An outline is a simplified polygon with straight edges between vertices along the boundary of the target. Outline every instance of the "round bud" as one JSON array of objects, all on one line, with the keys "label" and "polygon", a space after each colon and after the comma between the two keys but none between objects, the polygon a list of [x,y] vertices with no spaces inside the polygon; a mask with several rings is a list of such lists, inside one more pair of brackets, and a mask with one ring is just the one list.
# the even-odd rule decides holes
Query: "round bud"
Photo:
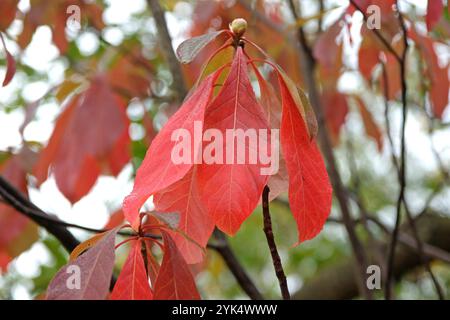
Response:
[{"label": "round bud", "polygon": [[245,19],[241,18],[237,18],[232,21],[229,26],[230,30],[238,37],[242,36],[245,32],[247,28],[247,22]]}]

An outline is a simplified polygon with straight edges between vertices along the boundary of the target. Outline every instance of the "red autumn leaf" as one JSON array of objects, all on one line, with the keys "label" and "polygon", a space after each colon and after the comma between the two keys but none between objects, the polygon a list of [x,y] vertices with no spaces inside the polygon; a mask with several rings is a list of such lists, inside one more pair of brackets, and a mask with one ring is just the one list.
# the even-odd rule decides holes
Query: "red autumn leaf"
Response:
[{"label": "red autumn leaf", "polygon": [[107,223],[104,228],[105,229],[112,229],[114,228],[122,225],[125,219],[124,216],[123,211],[120,209],[111,214]]},{"label": "red autumn leaf", "polygon": [[7,270],[7,267],[11,260],[11,257],[5,252],[3,252],[0,248],[0,275]]},{"label": "red autumn leaf", "polygon": [[152,286],[154,287],[158,273],[159,275],[160,265],[152,253],[152,242],[147,239],[143,242],[145,242],[147,259],[147,272],[151,282]]},{"label": "red autumn leaf", "polygon": [[430,97],[431,99],[431,103],[434,113],[438,118],[442,118],[444,111],[449,104],[448,95],[448,90],[450,86],[450,83],[448,75],[448,65],[442,68],[435,68],[433,74],[431,78],[431,82],[429,90]]},{"label": "red autumn leaf", "polygon": [[131,248],[126,261],[123,267],[112,292],[110,298],[112,300],[148,300],[152,299],[152,292],[150,288],[141,250],[141,240],[136,240],[132,242]]},{"label": "red autumn leaf", "polygon": [[438,55],[435,50],[435,42],[428,36],[419,34],[413,27],[410,31],[410,36],[419,48],[421,54],[425,61],[425,73],[429,81],[429,94],[431,105],[433,112],[438,118],[442,117],[444,111],[448,104],[448,89],[450,86],[450,81],[448,75],[448,68],[449,64],[441,67]]},{"label": "red autumn leaf", "polygon": [[13,21],[16,15],[17,9],[17,5],[19,2],[19,0],[3,0],[1,1],[0,2],[0,10],[1,14],[0,23],[0,31],[5,31]]},{"label": "red autumn leaf", "polygon": [[150,116],[149,112],[145,112],[143,116],[142,121],[143,126],[145,129],[146,134],[144,138],[145,144],[149,147],[151,143],[157,134],[154,128],[153,121],[152,117]]},{"label": "red autumn leaf", "polygon": [[[395,14],[394,8],[396,4],[396,0],[355,0],[355,2],[362,11],[368,15],[374,14],[374,11],[368,11],[370,6],[375,6],[380,9],[380,14],[381,26],[380,30],[384,37],[390,41],[392,40],[395,35],[400,31],[400,26],[397,18]],[[357,9],[350,3],[347,11],[351,14]]]},{"label": "red autumn leaf", "polygon": [[[271,129],[280,129],[281,117],[281,104],[273,87],[269,82],[265,81],[257,67],[253,68],[257,78],[260,89],[260,101],[261,105],[264,109],[267,118],[270,125]],[[267,184],[270,190],[269,197],[269,201],[275,199],[280,193],[288,191],[288,186],[289,186],[287,170],[284,158],[280,148],[278,148],[279,156],[279,168],[277,173],[269,177]]]},{"label": "red autumn leaf", "polygon": [[90,249],[62,268],[54,277],[48,287],[47,292],[47,300],[102,300],[106,298],[108,294],[114,265],[115,253],[115,237],[118,229],[114,229],[110,231]]},{"label": "red autumn leaf", "polygon": [[385,96],[387,94],[387,98],[390,100],[394,100],[400,92],[401,88],[401,82],[400,67],[395,57],[389,53],[385,53],[386,61],[384,65],[386,71],[387,81],[388,86],[387,87],[387,93],[383,90],[385,90],[384,77],[382,73],[380,76],[380,82],[381,90]]},{"label": "red autumn leaf", "polygon": [[321,98],[322,104],[325,110],[325,117],[331,138],[334,145],[337,145],[339,141],[339,136],[341,128],[344,123],[349,110],[348,107],[347,100],[345,95],[337,91],[333,88],[332,88],[321,93]]},{"label": "red autumn leaf", "polygon": [[310,139],[303,119],[287,86],[281,76],[279,78],[282,100],[281,139],[282,150],[284,155],[289,176],[289,199],[290,207],[296,220],[299,233],[299,243],[312,238],[320,232],[330,212],[331,208],[332,190],[324,163],[319,150],[314,139]]},{"label": "red autumn leaf", "polygon": [[58,118],[56,123],[51,137],[48,143],[46,148],[42,151],[39,159],[34,169],[34,175],[36,176],[38,184],[43,183],[47,178],[48,170],[58,151],[59,146],[61,145],[65,134],[65,129],[70,122],[71,117],[74,110],[77,106],[79,101],[79,97],[74,97],[67,105],[64,110]]},{"label": "red autumn leaf", "polygon": [[[237,164],[236,143],[232,143],[233,150],[234,164],[227,163],[221,164],[214,163],[200,165],[198,169],[198,179],[201,192],[202,201],[205,205],[209,214],[219,229],[231,235],[236,233],[243,221],[250,215],[257,205],[264,187],[269,177],[260,173],[262,166],[258,159],[255,164]],[[225,138],[227,129],[241,130],[245,131],[250,128],[254,130],[266,129],[268,133],[267,144],[270,151],[270,129],[262,109],[257,101],[248,77],[247,68],[247,60],[242,52],[242,48],[238,47],[230,72],[219,94],[207,109],[205,116],[205,130],[212,128],[220,131]],[[231,143],[222,139],[218,148],[224,151],[224,158],[226,151],[226,145]],[[247,144],[245,148],[246,154],[257,151],[251,150]]]},{"label": "red autumn leaf", "polygon": [[127,53],[126,55],[121,54],[113,60],[113,64],[107,75],[111,87],[116,91],[130,98],[134,97],[145,98],[150,95],[150,85],[153,79],[153,67],[142,54],[142,48],[136,45],[127,43],[123,45]]},{"label": "red autumn leaf", "polygon": [[[202,0],[195,2],[193,16],[194,22],[188,32],[188,36],[195,37],[208,33],[213,29],[217,30],[228,29],[231,22],[237,17],[243,18],[251,22],[251,27],[246,32],[246,38],[259,38],[259,43],[282,67],[290,70],[293,78],[298,83],[302,82],[297,48],[292,41],[288,41],[284,35],[259,19],[251,19],[255,14],[264,16],[271,21],[271,25],[284,28],[285,20],[281,8],[281,3],[269,3],[262,1],[257,1],[252,5],[248,5],[241,1],[208,1]],[[200,75],[203,64],[216,48],[212,46],[203,49],[192,62],[190,65],[183,65],[185,78],[191,83],[195,83],[197,75]]]},{"label": "red autumn leaf", "polygon": [[324,32],[320,35],[315,43],[313,51],[314,56],[317,60],[320,68],[322,81],[335,85],[341,73],[342,63],[342,57],[343,45],[342,40],[338,45],[337,40],[342,31],[344,23],[344,19],[340,18]]},{"label": "red autumn leaf", "polygon": [[[28,219],[19,213],[12,207],[0,202],[0,247],[4,247],[10,243],[15,238],[20,235],[28,221]],[[18,156],[12,156],[12,158],[8,159],[4,165],[2,165],[1,176],[8,181],[19,190],[27,195],[26,173],[23,169]]]},{"label": "red autumn leaf", "polygon": [[378,39],[373,35],[372,31],[364,27],[363,26],[361,34],[363,38],[361,44],[358,54],[359,68],[360,71],[365,78],[370,80],[373,68],[379,63],[380,52],[381,52],[383,48]]},{"label": "red autumn leaf", "polygon": [[6,68],[6,72],[2,85],[3,87],[9,84],[13,77],[16,71],[16,65],[15,61],[13,57],[7,49],[2,33],[0,31],[0,39],[2,43],[6,56],[7,65]]},{"label": "red autumn leaf", "polygon": [[52,1],[42,0],[35,0],[30,2],[30,8],[25,14],[23,20],[23,28],[21,33],[18,37],[18,43],[21,48],[25,49],[31,41],[34,33],[39,26],[46,25],[52,29],[52,38],[54,43],[57,47],[61,54],[65,53],[68,47],[68,41],[65,35],[66,24],[69,17],[67,13],[67,8],[72,5],[76,5],[80,10],[81,25],[88,23],[98,30],[103,28],[102,12],[100,7],[95,3],[88,3],[83,0],[56,0]]},{"label": "red autumn leaf", "polygon": [[198,166],[194,165],[188,173],[179,181],[154,195],[155,210],[166,212],[180,212],[180,220],[177,228],[189,236],[191,239],[186,238],[186,236],[177,232],[170,232],[171,235],[178,247],[187,263],[191,264],[201,262],[204,257],[204,252],[201,247],[205,247],[214,228],[214,222],[208,215],[204,206],[200,199],[196,175]]},{"label": "red autumn leaf", "polygon": [[366,107],[366,106],[363,100],[359,97],[355,97],[361,117],[365,128],[366,134],[374,139],[377,145],[379,151],[381,151],[383,146],[383,144],[382,135],[379,127],[374,120],[371,113],[369,111]]},{"label": "red autumn leaf", "polygon": [[[189,171],[192,166],[193,160],[188,164],[183,163],[179,164],[175,164],[172,160],[172,151],[180,141],[171,141],[172,135],[176,129],[184,129],[189,131],[190,135],[194,136],[194,122],[198,121],[203,122],[205,109],[212,97],[214,83],[220,72],[216,72],[205,79],[186,101],[183,104],[179,110],[173,115],[160,132],[154,139],[148,151],[142,164],[137,172],[132,193],[124,199],[123,209],[125,216],[130,223],[135,223],[140,209],[149,196],[169,186],[179,180]],[[191,146],[191,159],[196,158],[195,154],[199,146]]]},{"label": "red autumn leaf", "polygon": [[444,7],[444,4],[442,0],[428,0],[426,18],[427,31],[431,31],[436,24],[440,19],[442,15]]},{"label": "red autumn leaf", "polygon": [[154,300],[195,300],[200,299],[194,280],[189,267],[184,260],[175,243],[166,232],[162,232],[164,243],[164,254],[162,264],[154,286]]},{"label": "red autumn leaf", "polygon": [[53,170],[57,184],[62,193],[73,203],[89,192],[101,172],[117,174],[129,160],[129,153],[127,149],[128,141],[128,119],[125,113],[125,107],[123,101],[113,93],[104,76],[98,76],[93,79],[89,88],[79,96],[74,97],[58,119],[47,147],[43,150],[34,172],[40,185],[47,177],[49,167]]},{"label": "red autumn leaf", "polygon": [[[108,157],[108,166],[104,166],[104,172],[112,175],[117,176],[128,162],[129,162],[130,158],[130,137],[127,129],[124,129],[121,136],[117,140],[110,153]],[[123,121],[128,124],[128,120],[124,114]]]}]

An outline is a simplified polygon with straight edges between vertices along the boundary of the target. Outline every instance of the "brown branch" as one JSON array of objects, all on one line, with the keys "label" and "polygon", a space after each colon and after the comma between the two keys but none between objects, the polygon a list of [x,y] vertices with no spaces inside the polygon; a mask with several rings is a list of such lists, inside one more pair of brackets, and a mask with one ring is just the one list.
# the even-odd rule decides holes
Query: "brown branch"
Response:
[{"label": "brown branch", "polygon": [[287,281],[280,257],[278,252],[273,233],[270,213],[269,206],[269,188],[265,185],[262,195],[262,207],[264,222],[264,228],[263,228],[267,241],[270,251],[276,275],[278,279],[279,284],[282,296],[284,300],[290,300],[290,295],[288,287]]},{"label": "brown branch", "polygon": [[322,0],[318,0],[319,6],[319,13],[320,15],[318,19],[318,33],[321,33],[323,30],[323,17],[325,10],[324,1]]},{"label": "brown branch", "polygon": [[[447,252],[435,246],[431,245],[427,243],[423,243],[423,252],[430,258],[444,262],[450,265],[450,254]],[[414,237],[407,233],[401,231],[399,234],[399,242],[407,246],[412,249],[418,250],[417,243]],[[391,234],[393,232],[389,228],[376,218],[372,216],[368,218],[378,226],[381,230],[387,234]]]},{"label": "brown branch", "polygon": [[[334,191],[340,207],[343,221],[348,234],[349,238],[356,260],[358,282],[360,285],[361,294],[367,299],[372,299],[372,294],[367,288],[365,284],[367,259],[364,249],[355,232],[355,226],[350,213],[346,191],[341,179],[337,166],[330,139],[326,127],[323,109],[314,77],[315,72],[315,61],[310,48],[307,43],[303,28],[299,27],[298,34],[300,61],[311,103],[318,120],[319,128],[318,136],[321,147],[323,153],[328,167],[328,171]],[[289,0],[290,9],[296,21],[299,19],[293,0]]]},{"label": "brown branch", "polygon": [[[422,241],[424,245],[424,254],[433,259],[438,260],[450,264],[450,253],[443,250],[428,243]],[[390,236],[392,232],[390,228],[377,219],[375,213],[369,213],[362,205],[361,207],[360,199],[355,196],[354,199],[360,210],[365,211],[365,216],[368,221],[373,223],[381,229],[385,233]],[[399,237],[399,242],[408,247],[412,249],[417,249],[417,244],[414,238],[409,234],[404,231],[400,230]],[[333,223],[342,224],[343,220],[331,217],[330,217],[327,219],[327,223]],[[289,210],[288,203],[277,198],[278,199],[273,199],[282,205],[286,205]],[[354,222],[356,223],[360,223],[364,222],[363,219],[355,219]],[[427,207],[425,211],[421,213],[421,215],[425,214],[429,208]],[[349,196],[354,196],[351,192]],[[419,215],[416,219],[420,219]]]},{"label": "brown branch", "polygon": [[80,243],[65,226],[61,225],[62,221],[55,217],[51,217],[44,212],[31,202],[19,191],[0,175],[0,194],[3,200],[19,212],[23,214],[39,225],[43,227],[51,234],[56,237],[69,253]]},{"label": "brown branch", "polygon": [[[353,274],[356,270],[352,259],[342,258],[342,259],[319,271],[310,279],[306,280],[300,290],[293,295],[293,299],[350,299],[355,298],[358,294],[358,286]],[[419,234],[428,243],[442,252],[446,252],[450,251],[450,219],[442,215],[430,212],[428,212],[420,217]],[[421,266],[421,262],[417,255],[416,250],[402,244],[397,247],[396,252],[396,258],[393,271],[394,277],[397,279]],[[406,232],[410,227],[407,225],[402,225],[401,229]],[[389,244],[383,244],[382,249],[387,250]],[[413,240],[411,233],[406,234]]]},{"label": "brown branch", "polygon": [[187,91],[185,83],[183,77],[183,73],[179,63],[174,52],[172,45],[172,40],[170,36],[164,14],[165,13],[158,0],[146,0],[152,12],[155,22],[157,29],[159,40],[161,46],[170,71],[173,79],[173,83],[172,88],[175,93],[176,100],[181,103],[186,95]]},{"label": "brown branch", "polygon": [[207,246],[215,250],[219,253],[233,275],[244,292],[253,300],[264,300],[264,298],[253,282],[250,277],[245,270],[238,260],[231,248],[229,243],[225,235],[220,231],[216,229],[214,233],[215,237],[221,242],[217,245],[210,244]]}]

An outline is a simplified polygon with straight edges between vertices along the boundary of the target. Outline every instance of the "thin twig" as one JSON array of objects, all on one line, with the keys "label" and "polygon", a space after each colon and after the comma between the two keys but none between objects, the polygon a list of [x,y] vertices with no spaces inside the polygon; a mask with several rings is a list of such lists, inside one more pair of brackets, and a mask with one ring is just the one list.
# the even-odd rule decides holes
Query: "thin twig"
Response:
[{"label": "thin twig", "polygon": [[388,266],[385,290],[385,299],[387,300],[391,299],[392,291],[393,272],[395,256],[395,250],[397,242],[399,230],[401,215],[402,203],[403,203],[406,185],[406,178],[405,174],[406,170],[406,153],[405,134],[407,115],[407,101],[406,68],[406,63],[407,44],[406,31],[403,35],[405,45],[403,49],[402,56],[397,60],[399,63],[401,78],[401,91],[402,113],[400,159],[398,168],[399,170],[399,180],[400,188],[396,208],[396,218],[388,252]]},{"label": "thin twig", "polygon": [[290,300],[290,295],[288,287],[287,281],[280,257],[278,252],[273,233],[270,213],[269,206],[269,198],[268,198],[270,190],[267,186],[265,186],[262,195],[262,207],[264,222],[264,228],[263,228],[267,241],[270,251],[276,275],[278,279],[279,284],[282,296],[284,300]]},{"label": "thin twig", "polygon": [[173,79],[173,88],[177,101],[181,103],[186,95],[187,91],[185,83],[183,77],[183,73],[179,63],[174,52],[172,45],[172,40],[169,33],[165,17],[164,15],[165,13],[158,0],[146,0],[152,12],[155,22],[159,38],[159,42],[161,46]]},{"label": "thin twig", "polygon": [[400,172],[399,167],[399,165],[397,159],[395,155],[395,148],[393,140],[391,133],[391,125],[389,115],[389,98],[388,100],[389,94],[388,77],[385,63],[382,61],[380,61],[382,69],[383,84],[384,106],[384,115],[388,140],[390,146],[391,152],[391,156],[392,162],[397,172]]},{"label": "thin twig", "polygon": [[393,270],[395,255],[395,249],[397,241],[401,216],[401,212],[402,204],[404,204],[407,220],[417,244],[417,251],[421,262],[430,276],[435,287],[439,299],[444,300],[444,295],[442,289],[430,266],[428,258],[424,254],[423,243],[420,238],[415,221],[407,207],[405,201],[406,179],[406,134],[405,136],[407,117],[407,94],[406,69],[408,46],[408,42],[406,26],[402,15],[399,9],[398,2],[396,4],[398,17],[401,29],[402,29],[403,47],[402,55],[398,61],[400,66],[401,84],[402,117],[401,134],[401,148],[399,174],[399,179],[400,187],[396,209],[396,217],[395,226],[392,235],[388,256],[388,266],[385,293],[385,298],[390,300],[392,291]]},{"label": "thin twig", "polygon": [[318,27],[318,33],[320,34],[323,30],[323,17],[325,10],[324,2],[323,0],[319,0],[318,2],[319,4],[319,10]]}]

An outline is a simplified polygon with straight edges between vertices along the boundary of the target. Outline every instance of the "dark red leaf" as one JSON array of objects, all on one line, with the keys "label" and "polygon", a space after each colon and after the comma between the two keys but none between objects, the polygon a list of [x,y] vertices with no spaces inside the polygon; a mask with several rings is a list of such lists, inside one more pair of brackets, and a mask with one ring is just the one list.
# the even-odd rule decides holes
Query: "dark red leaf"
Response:
[{"label": "dark red leaf", "polygon": [[53,170],[57,184],[62,193],[73,203],[89,192],[101,172],[117,174],[129,160],[128,141],[128,127],[129,121],[126,115],[123,100],[113,93],[104,76],[98,76],[93,79],[89,88],[80,95],[73,98],[58,119],[48,145],[42,152],[34,172],[40,185],[47,177],[49,168]]},{"label": "dark red leaf", "polygon": [[371,113],[369,111],[364,103],[364,101],[359,97],[355,97],[362,120],[365,128],[366,134],[374,139],[380,152],[382,151],[383,143],[381,131],[379,127],[374,120]]},{"label": "dark red leaf", "polygon": [[346,117],[348,113],[348,107],[347,100],[345,95],[339,92],[334,88],[331,88],[322,92],[321,97],[322,104],[325,110],[325,117],[327,125],[333,144],[337,145],[339,141],[340,131],[342,126],[345,122]]},{"label": "dark red leaf", "polygon": [[[9,257],[4,259],[5,263],[16,257],[24,251],[28,249],[32,244],[38,240],[38,230],[37,225],[6,203],[0,203],[0,254],[3,252],[4,257]],[[26,196],[28,195],[26,171],[25,169],[26,165],[25,153],[23,149],[19,154],[13,155],[0,165],[0,175]]]},{"label": "dark red leaf", "polygon": [[17,6],[19,2],[19,0],[3,0],[1,1],[0,2],[0,10],[1,14],[0,23],[0,31],[5,31],[13,21],[16,15],[17,10]]},{"label": "dark red leaf", "polygon": [[[255,73],[257,77],[261,93],[260,100],[261,104],[265,111],[271,129],[280,129],[281,117],[281,103],[278,98],[274,88],[271,84],[264,79],[258,69],[254,68]],[[277,173],[269,177],[267,184],[270,190],[269,197],[270,201],[276,198],[280,193],[288,191],[288,186],[289,186],[287,170],[284,158],[280,148],[278,148],[279,156],[279,169]]]},{"label": "dark red leaf", "polygon": [[442,117],[444,111],[448,104],[448,88],[450,87],[450,83],[448,75],[448,68],[449,64],[441,67],[438,55],[435,50],[435,41],[428,36],[419,34],[413,27],[410,31],[410,36],[415,42],[418,47],[425,62],[425,74],[429,81],[429,96],[433,112],[438,118]]},{"label": "dark red leaf", "polygon": [[16,65],[15,61],[13,57],[7,49],[6,46],[2,33],[0,31],[0,39],[2,43],[6,56],[7,65],[6,72],[2,85],[4,87],[9,84],[13,77],[16,71]]},{"label": "dark red leaf", "polygon": [[152,286],[154,287],[158,273],[159,275],[160,265],[152,253],[152,242],[151,242],[147,240],[145,241],[147,260],[147,272],[151,282]]},{"label": "dark red leaf", "polygon": [[110,215],[109,220],[105,226],[104,229],[113,229],[113,228],[121,226],[125,220],[123,212],[121,209],[119,209]]},{"label": "dark red leaf", "polygon": [[313,238],[320,232],[331,210],[332,190],[324,163],[322,157],[314,139],[310,140],[304,121],[286,84],[280,75],[280,85],[282,100],[281,139],[282,150],[284,155],[289,176],[289,203],[298,227],[300,242]]},{"label": "dark red leaf", "polygon": [[436,24],[440,19],[442,15],[444,7],[444,4],[442,0],[428,0],[426,18],[427,31],[431,31]]},{"label": "dark red leaf", "polygon": [[141,240],[136,240],[132,242],[130,252],[118,278],[110,297],[111,300],[151,300],[153,295],[149,285],[148,279],[141,250]]},{"label": "dark red leaf", "polygon": [[[114,229],[110,231],[90,249],[79,257],[62,268],[55,276],[49,285],[47,292],[47,300],[102,300],[106,298],[108,293],[114,265],[115,253],[115,237],[118,229]],[[79,275],[80,282],[78,287],[75,278]]]},{"label": "dark red leaf", "polygon": [[188,266],[184,260],[175,243],[166,232],[162,232],[164,243],[164,254],[161,266],[154,288],[154,300],[196,300],[201,298],[197,290],[194,279]]}]

